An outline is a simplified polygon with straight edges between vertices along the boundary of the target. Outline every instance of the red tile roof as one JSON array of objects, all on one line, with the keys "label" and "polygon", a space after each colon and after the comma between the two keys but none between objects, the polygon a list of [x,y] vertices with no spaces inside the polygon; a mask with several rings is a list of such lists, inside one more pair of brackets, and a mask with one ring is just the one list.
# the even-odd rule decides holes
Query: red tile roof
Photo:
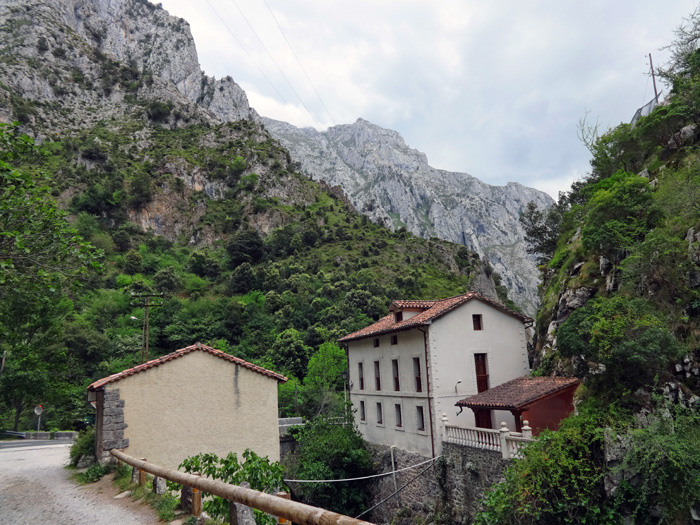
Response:
[{"label": "red tile roof", "polygon": [[88,390],[97,390],[105,385],[158,366],[183,356],[194,351],[204,351],[214,356],[236,364],[275,379],[282,382],[286,382],[287,378],[277,373],[253,364],[231,355],[198,342],[193,345],[186,347],[161,357],[122,371],[96,381],[88,386]]},{"label": "red tile roof", "polygon": [[524,323],[533,321],[528,317],[509,309],[500,303],[474,292],[470,292],[465,294],[444,299],[434,300],[395,300],[390,307],[390,312],[405,309],[420,309],[424,311],[412,317],[395,323],[393,314],[384,317],[375,323],[355,332],[342,337],[338,341],[342,343],[401,331],[429,325],[432,321],[438,318],[472,299],[476,299],[520,320]]},{"label": "red tile roof", "polygon": [[580,383],[577,378],[555,377],[532,377],[524,376],[512,380],[480,393],[457,402],[455,406],[515,410],[523,410],[530,404]]}]

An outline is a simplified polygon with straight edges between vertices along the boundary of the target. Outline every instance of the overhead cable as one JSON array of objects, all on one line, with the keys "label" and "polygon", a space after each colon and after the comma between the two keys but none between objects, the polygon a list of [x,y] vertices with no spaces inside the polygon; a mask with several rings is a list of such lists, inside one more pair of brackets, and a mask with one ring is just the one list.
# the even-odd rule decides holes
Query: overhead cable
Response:
[{"label": "overhead cable", "polygon": [[282,28],[266,0],[263,0],[266,6],[277,26],[280,32],[284,38],[289,48],[296,60],[299,66],[303,72],[325,111],[329,117],[334,126],[336,124],[335,120],[328,109],[323,99],[319,93],[296,53]]},{"label": "overhead cable", "polygon": [[355,478],[351,478],[331,480],[298,480],[284,479],[283,481],[287,483],[323,483],[346,482],[356,481],[369,479],[383,477],[391,475],[418,467],[430,462],[433,462],[443,456],[437,456],[436,458],[432,458],[426,461],[407,467],[397,470],[385,473]]}]

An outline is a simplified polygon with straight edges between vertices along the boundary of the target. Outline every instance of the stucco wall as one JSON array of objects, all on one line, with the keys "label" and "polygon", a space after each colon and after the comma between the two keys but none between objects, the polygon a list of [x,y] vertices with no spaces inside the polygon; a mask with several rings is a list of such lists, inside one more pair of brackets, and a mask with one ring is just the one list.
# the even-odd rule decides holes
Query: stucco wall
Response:
[{"label": "stucco wall", "polygon": [[[350,392],[355,414],[355,420],[365,440],[371,443],[394,444],[405,450],[430,456],[432,454],[427,397],[424,339],[422,332],[414,330],[397,333],[397,345],[391,345],[390,335],[379,337],[379,347],[374,348],[374,337],[349,343],[349,366],[351,386]],[[422,392],[416,392],[413,359],[419,358],[422,381]],[[399,391],[394,390],[392,363],[394,359],[398,360],[399,370]],[[381,391],[376,391],[374,365],[374,361],[379,361],[381,374]],[[424,419],[424,429],[419,431],[417,423],[417,406],[423,407]],[[383,424],[376,423],[376,403],[381,403],[383,408]],[[360,389],[358,362],[363,362],[364,372],[364,389]],[[396,427],[395,404],[401,407],[402,423],[401,427]],[[361,420],[360,405],[361,401],[365,402],[365,420]]]},{"label": "stucco wall", "polygon": [[[435,454],[441,453],[441,414],[446,413],[452,425],[463,427],[476,426],[472,410],[465,410],[457,417],[456,401],[477,393],[474,353],[486,353],[490,388],[514,378],[529,374],[525,329],[521,321],[477,300],[471,300],[436,320],[428,328],[428,361],[426,370],[424,334],[421,330],[415,329],[396,333],[397,345],[391,345],[391,335],[379,336],[379,346],[375,347],[372,337],[348,343],[351,396],[357,424],[365,440],[371,443],[395,445],[407,451],[431,457],[433,452],[430,437],[431,427],[429,419],[431,415],[435,439]],[[515,428],[515,422],[509,411],[492,411],[493,428],[498,428],[503,420],[511,428]],[[419,358],[422,378],[422,392],[416,392],[413,365],[413,357]],[[392,366],[392,359],[399,359],[400,391],[394,392]],[[380,361],[382,383],[380,392],[375,389],[374,360]],[[416,423],[418,406],[422,406],[425,420],[424,431],[418,431]],[[403,423],[400,429],[395,424],[395,404],[401,405]],[[383,422],[379,425],[376,420],[376,402],[381,402],[383,409]],[[474,330],[472,319],[474,314],[482,316],[482,330]],[[364,363],[364,389],[360,389],[358,362]],[[360,401],[365,401],[365,420],[361,420]],[[428,374],[432,407],[428,406]]]},{"label": "stucco wall", "polygon": [[203,452],[224,456],[229,452],[236,452],[240,458],[243,451],[248,448],[275,461],[279,459],[279,446],[277,394],[277,380],[200,351],[195,351],[156,367],[120,380],[106,387],[107,392],[111,388],[118,388],[124,402],[125,438],[129,440],[128,454],[173,469],[187,457]]},{"label": "stucco wall", "polygon": [[[521,321],[478,300],[471,300],[435,321],[430,327],[429,338],[429,357],[436,369],[431,377],[431,388],[435,401],[436,429],[442,413],[447,413],[451,425],[463,427],[476,426],[472,410],[465,410],[457,416],[458,408],[454,406],[457,401],[477,393],[474,353],[486,353],[490,388],[530,373],[525,330]],[[492,411],[492,422],[495,429],[504,420],[510,428],[515,428],[512,414],[502,411]],[[472,315],[482,315],[482,330],[474,330]]]}]

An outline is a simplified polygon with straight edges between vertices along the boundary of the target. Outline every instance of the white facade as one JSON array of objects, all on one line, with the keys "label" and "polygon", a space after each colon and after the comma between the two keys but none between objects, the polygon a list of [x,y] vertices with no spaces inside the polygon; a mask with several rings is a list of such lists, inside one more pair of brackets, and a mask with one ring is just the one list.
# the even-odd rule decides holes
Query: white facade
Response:
[{"label": "white facade", "polygon": [[[457,416],[456,401],[477,393],[475,354],[485,354],[489,388],[529,373],[525,327],[522,319],[504,312],[475,297],[420,326],[375,337],[371,335],[347,342],[350,378],[350,392],[357,424],[365,440],[374,443],[391,445],[427,456],[440,454],[442,437],[441,416],[446,412],[452,426],[476,426],[472,410],[466,410]],[[503,420],[514,429],[514,419],[508,411],[493,411],[491,415],[494,428]],[[377,389],[375,369],[380,371],[380,385]],[[398,386],[393,378],[398,370]],[[413,316],[406,311],[405,320]],[[381,422],[377,413],[381,406]],[[477,324],[473,316],[480,316]]]}]

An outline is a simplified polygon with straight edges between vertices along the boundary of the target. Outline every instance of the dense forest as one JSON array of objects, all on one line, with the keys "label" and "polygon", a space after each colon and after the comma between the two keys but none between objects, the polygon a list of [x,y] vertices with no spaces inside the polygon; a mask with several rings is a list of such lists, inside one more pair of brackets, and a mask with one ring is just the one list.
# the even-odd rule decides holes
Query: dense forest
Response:
[{"label": "dense forest", "polygon": [[545,212],[530,207],[522,217],[532,252],[538,254],[541,264],[543,301],[537,317],[536,374],[567,374],[584,379],[575,416],[569,417],[557,433],[545,433],[507,473],[506,480],[489,493],[479,523],[690,523],[697,514],[700,490],[700,278],[700,200],[700,50],[700,11],[696,11],[677,31],[677,40],[671,45],[672,61],[661,73],[672,92],[648,117],[601,132],[583,118],[579,134],[592,154],[590,174],[561,196],[557,205]]},{"label": "dense forest", "polygon": [[[31,410],[38,402],[46,407],[45,425],[64,428],[91,412],[85,400],[85,387],[90,381],[138,364],[144,344],[144,294],[159,294],[150,300],[148,342],[150,359],[200,340],[286,375],[292,379],[282,390],[282,413],[312,415],[339,403],[344,356],[334,340],[379,318],[396,297],[443,297],[464,292],[474,277],[487,270],[477,256],[463,248],[443,241],[419,239],[401,230],[394,233],[357,214],[337,192],[316,184],[294,171],[285,151],[256,124],[249,122],[167,129],[152,118],[139,122],[112,122],[37,146],[15,126],[2,127],[3,190],[2,200],[4,280],[1,293],[3,349],[7,356],[0,384],[3,405],[0,426],[30,428],[34,423]],[[185,226],[155,233],[127,220],[155,198],[176,209]],[[171,163],[185,164],[189,170],[199,170],[205,183],[218,185],[214,196],[190,187],[167,170]],[[142,148],[135,148],[128,137],[137,131],[149,135]],[[51,259],[44,261],[38,254],[46,252]]]}]

